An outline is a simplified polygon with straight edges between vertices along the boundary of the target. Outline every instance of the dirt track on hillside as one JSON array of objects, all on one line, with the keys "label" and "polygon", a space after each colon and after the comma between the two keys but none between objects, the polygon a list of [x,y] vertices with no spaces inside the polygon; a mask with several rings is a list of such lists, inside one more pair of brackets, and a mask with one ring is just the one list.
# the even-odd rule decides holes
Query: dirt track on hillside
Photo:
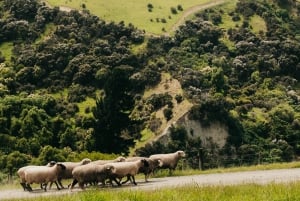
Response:
[{"label": "dirt track on hillside", "polygon": [[173,32],[177,30],[179,26],[183,24],[186,20],[187,17],[201,10],[203,10],[209,8],[214,7],[218,5],[224,4],[226,1],[227,0],[214,0],[208,3],[197,5],[190,8],[184,11],[184,12],[180,18],[172,27],[170,32]]},{"label": "dirt track on hillside", "polygon": [[[300,181],[300,168],[296,168],[294,169],[283,169],[275,170],[255,171],[251,171],[228,173],[224,173],[208,174],[188,176],[171,177],[157,178],[149,178],[150,181],[146,183],[144,180],[138,180],[138,185],[134,186],[131,184],[127,184],[120,187],[107,187],[106,190],[112,189],[113,190],[156,190],[164,188],[171,188],[190,185],[205,186],[232,185],[247,184],[252,183],[256,184],[281,183],[286,183],[291,182]],[[71,192],[67,189],[61,190],[59,191],[54,188],[46,192],[39,189],[32,192],[24,192],[20,185],[20,189],[2,190],[0,192],[0,200],[4,200],[26,198],[55,195],[60,196],[72,194],[82,190],[79,189],[75,189]]]}]

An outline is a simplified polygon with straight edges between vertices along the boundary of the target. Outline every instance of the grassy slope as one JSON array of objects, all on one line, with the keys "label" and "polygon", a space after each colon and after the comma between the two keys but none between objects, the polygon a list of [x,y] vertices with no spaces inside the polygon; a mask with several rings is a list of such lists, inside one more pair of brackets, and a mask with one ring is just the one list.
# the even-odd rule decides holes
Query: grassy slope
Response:
[{"label": "grassy slope", "polygon": [[3,56],[4,56],[6,61],[10,62],[12,54],[13,44],[12,42],[3,42],[5,43],[1,43],[0,46],[0,51],[1,51]]},{"label": "grassy slope", "polygon": [[[124,21],[126,24],[131,23],[135,26],[142,30],[144,30],[149,33],[161,34],[163,28],[167,31],[171,29],[174,24],[178,21],[181,16],[183,12],[179,12],[175,15],[171,13],[170,8],[175,6],[175,8],[179,5],[183,6],[184,11],[189,8],[194,6],[211,2],[211,0],[192,0],[188,1],[180,0],[176,1],[172,0],[163,0],[165,1],[157,0],[130,0],[132,1],[124,0],[112,0],[108,3],[104,0],[47,0],[48,3],[53,6],[62,6],[69,7],[77,9],[82,9],[82,4],[85,4],[87,9],[92,13],[107,21],[112,21],[117,22]],[[160,19],[164,18],[168,23],[156,22],[156,18]],[[147,6],[150,2],[153,6],[152,12],[149,12]],[[171,19],[168,19],[170,15]],[[152,18],[153,22],[150,21]]]},{"label": "grassy slope", "polygon": [[170,74],[166,73],[163,73],[161,77],[161,82],[156,86],[145,91],[143,98],[145,99],[150,96],[154,94],[162,94],[167,93],[173,97],[173,102],[174,108],[172,109],[173,113],[173,117],[168,121],[167,122],[163,114],[163,108],[153,114],[156,118],[160,119],[162,123],[160,127],[157,131],[156,134],[147,129],[146,129],[142,132],[142,136],[144,136],[138,141],[136,141],[136,145],[132,150],[131,148],[131,153],[132,155],[134,150],[143,146],[148,142],[153,140],[159,135],[163,133],[164,129],[168,127],[171,123],[178,120],[183,115],[188,111],[189,111],[192,106],[192,102],[191,104],[188,100],[185,100],[178,104],[175,100],[175,96],[179,94],[183,96],[183,91],[180,84],[177,79],[172,79]]}]

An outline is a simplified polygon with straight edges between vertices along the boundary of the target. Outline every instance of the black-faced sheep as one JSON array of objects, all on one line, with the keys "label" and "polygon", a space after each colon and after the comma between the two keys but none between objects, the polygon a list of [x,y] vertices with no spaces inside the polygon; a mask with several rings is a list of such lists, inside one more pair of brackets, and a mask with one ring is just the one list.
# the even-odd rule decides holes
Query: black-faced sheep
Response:
[{"label": "black-faced sheep", "polygon": [[112,174],[110,177],[110,181],[113,186],[112,180],[113,181],[114,181],[119,185],[117,186],[121,186],[121,184],[117,179],[121,180],[123,177],[127,177],[127,180],[121,183],[125,183],[130,180],[134,185],[138,185],[137,184],[135,181],[135,176],[138,172],[141,167],[145,167],[149,166],[147,160],[143,159],[131,162],[109,163],[105,165],[110,165],[114,167]]},{"label": "black-faced sheep", "polygon": [[[18,169],[17,173],[19,176],[21,181],[20,182],[20,183],[24,190],[25,192],[26,190],[30,191],[32,190],[31,186],[28,184],[26,184],[25,177],[25,170],[31,168],[40,167],[36,165],[27,165],[29,166],[25,166]],[[55,165],[57,163],[53,161],[49,162],[46,166],[51,167]],[[45,184],[41,184],[41,188],[43,188],[43,185]],[[57,183],[56,184],[57,186]]]},{"label": "black-faced sheep", "polygon": [[172,170],[176,170],[175,169],[177,166],[178,162],[181,158],[185,157],[185,152],[180,150],[173,153],[161,154],[155,154],[150,156],[149,158],[153,160],[161,160],[162,164],[163,165],[159,168],[165,169],[169,169],[169,174],[172,174]]},{"label": "black-faced sheep", "polygon": [[73,181],[70,187],[70,190],[72,190],[74,186],[78,183],[80,188],[83,189],[84,189],[84,184],[89,183],[96,183],[101,182],[103,186],[104,184],[105,186],[105,180],[110,178],[110,174],[111,175],[113,170],[113,166],[109,165],[98,165],[90,163],[90,164],[85,165],[76,167],[72,172],[73,177]]},{"label": "black-faced sheep", "polygon": [[[73,178],[72,173],[73,169],[76,167],[88,164],[92,161],[91,160],[87,158],[85,158],[79,162],[59,162],[61,163],[67,168],[63,171],[59,173],[58,178],[58,183],[62,189],[63,187],[64,189],[64,187],[61,181],[63,180],[61,179],[69,179]],[[51,182],[50,187],[51,189],[52,184]]]},{"label": "black-faced sheep", "polygon": [[59,163],[56,163],[55,165],[51,167],[43,166],[39,166],[32,168],[25,169],[24,172],[25,177],[26,185],[29,185],[33,183],[44,184],[44,190],[46,191],[48,183],[51,182],[55,182],[58,180],[58,176],[60,172],[62,172],[66,168],[63,164]]},{"label": "black-faced sheep", "polygon": [[103,165],[108,163],[123,162],[127,159],[126,158],[121,156],[117,157],[116,159],[110,160],[97,160],[90,162],[97,165]]},{"label": "black-faced sheep", "polygon": [[148,179],[151,173],[153,173],[155,169],[162,166],[162,163],[160,159],[158,160],[153,160],[149,158],[145,157],[130,157],[125,159],[127,160],[125,161],[130,162],[135,161],[143,159],[147,160],[148,164],[148,167],[144,166],[139,169],[138,173],[143,173],[145,176],[145,181],[148,182]]}]

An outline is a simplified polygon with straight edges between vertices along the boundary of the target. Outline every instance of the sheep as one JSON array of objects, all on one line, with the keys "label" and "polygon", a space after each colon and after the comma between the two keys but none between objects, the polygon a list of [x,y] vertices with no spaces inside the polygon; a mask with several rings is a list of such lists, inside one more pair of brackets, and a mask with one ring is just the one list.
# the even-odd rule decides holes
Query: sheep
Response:
[{"label": "sheep", "polygon": [[[79,162],[59,162],[62,163],[66,168],[65,170],[60,172],[58,176],[58,183],[61,188],[65,188],[64,187],[61,181],[63,180],[61,179],[69,179],[73,178],[72,173],[73,169],[76,167],[83,165],[89,164],[91,161],[90,159],[86,158],[83,159]],[[50,187],[51,189],[52,184],[51,182]]]},{"label": "sheep", "polygon": [[138,173],[143,173],[145,176],[145,182],[148,182],[148,179],[151,173],[153,173],[154,170],[159,167],[162,166],[162,163],[160,159],[156,160],[153,160],[149,158],[145,157],[140,157],[136,156],[136,157],[125,158],[127,159],[124,161],[130,162],[139,160],[143,159],[147,160],[147,161],[149,165],[148,167],[142,167],[140,168]]},{"label": "sheep", "polygon": [[171,175],[173,169],[174,171],[177,166],[179,160],[183,157],[185,157],[185,152],[180,150],[173,153],[161,154],[155,154],[150,156],[149,158],[153,160],[158,160],[160,159],[162,163],[162,166],[159,168],[165,169],[169,169],[169,174]]},{"label": "sheep", "polygon": [[73,189],[74,185],[76,185],[78,183],[80,188],[83,189],[84,189],[84,184],[87,183],[92,183],[97,182],[95,183],[101,182],[104,187],[105,183],[105,180],[109,178],[111,174],[114,167],[110,165],[98,165],[91,163],[83,166],[81,166],[75,167],[72,172],[73,177],[73,181],[69,188],[71,190]]},{"label": "sheep", "polygon": [[[61,171],[65,170],[66,167],[62,164],[60,163],[56,163],[55,165],[51,167],[45,166],[39,166],[32,168],[25,169],[24,173],[25,175],[26,186],[27,185],[29,185],[33,183],[45,184],[43,189],[46,191],[48,183],[51,182],[55,182],[58,180],[58,176]],[[28,190],[31,191],[32,191],[32,189]]]},{"label": "sheep", "polygon": [[127,159],[126,158],[121,156],[117,157],[116,159],[110,160],[100,160],[92,161],[91,163],[98,165],[103,165],[108,163],[123,162]]},{"label": "sheep", "polygon": [[113,182],[111,181],[115,181],[119,187],[121,185],[120,181],[117,181],[117,179],[121,180],[123,177],[127,176],[127,180],[121,183],[123,184],[127,182],[129,179],[134,185],[138,185],[137,184],[135,180],[135,176],[138,172],[141,167],[148,167],[149,165],[147,161],[148,160],[143,159],[131,162],[109,163],[105,165],[110,165],[114,167],[114,169],[111,175],[110,176],[110,181],[113,186]]},{"label": "sheep", "polygon": [[[28,191],[32,190],[31,186],[28,184],[27,186],[25,179],[25,170],[31,168],[40,167],[36,165],[27,165],[29,166],[25,166],[18,169],[17,173],[19,176],[21,181],[20,183],[23,188],[24,191],[28,190]],[[51,167],[55,165],[57,163],[54,161],[49,162],[46,166]],[[43,184],[41,184],[41,188],[43,188]]]}]

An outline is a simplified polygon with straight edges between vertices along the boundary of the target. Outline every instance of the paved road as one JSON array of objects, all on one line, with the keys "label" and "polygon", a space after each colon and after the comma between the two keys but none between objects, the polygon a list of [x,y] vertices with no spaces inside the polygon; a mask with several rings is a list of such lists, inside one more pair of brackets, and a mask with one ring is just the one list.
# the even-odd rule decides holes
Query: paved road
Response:
[{"label": "paved road", "polygon": [[[143,180],[138,181],[138,186],[133,186],[130,184],[122,186],[123,187],[113,188],[113,190],[124,190],[128,189],[135,190],[154,190],[168,187],[168,188],[184,186],[189,185],[206,186],[229,185],[234,185],[252,183],[259,184],[276,183],[291,182],[300,181],[300,168],[293,169],[281,169],[275,170],[253,171],[249,171],[229,173],[223,173],[209,174],[186,176],[173,177],[155,178],[150,178],[150,182],[145,183]],[[0,200],[16,199],[21,198],[27,198],[39,196],[60,195],[71,193],[75,193],[79,191],[79,189],[75,189],[71,192],[67,189],[58,191],[54,188],[46,192],[39,190],[35,190],[31,193],[22,191],[21,187],[18,189],[4,190],[0,191]]]}]

